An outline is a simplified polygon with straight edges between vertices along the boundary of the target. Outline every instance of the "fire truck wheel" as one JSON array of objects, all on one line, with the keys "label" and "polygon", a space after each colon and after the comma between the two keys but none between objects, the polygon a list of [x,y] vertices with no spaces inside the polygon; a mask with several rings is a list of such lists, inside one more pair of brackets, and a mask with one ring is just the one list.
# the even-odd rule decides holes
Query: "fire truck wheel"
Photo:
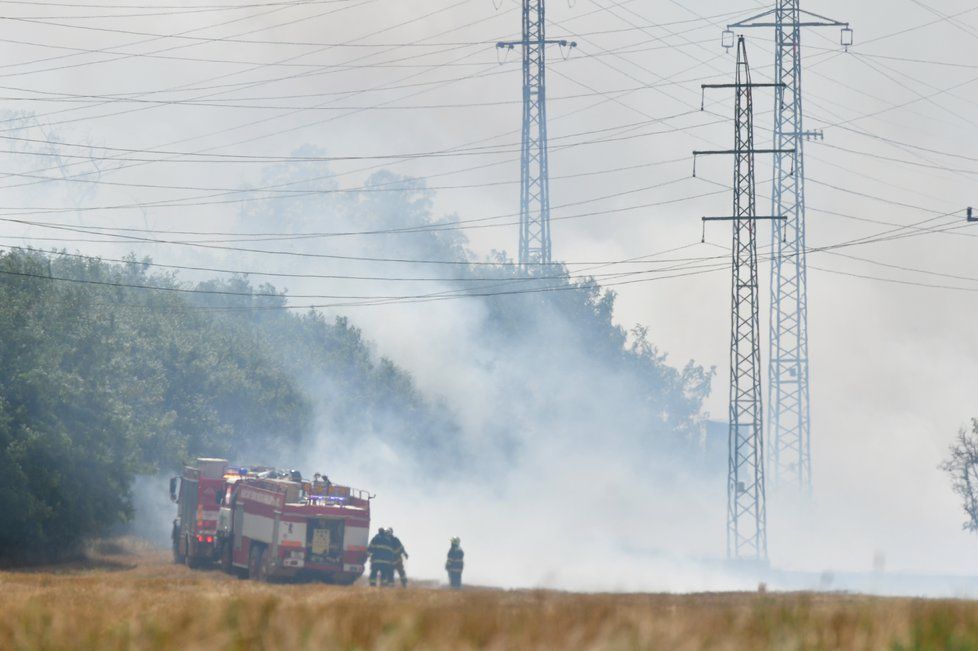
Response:
[{"label": "fire truck wheel", "polygon": [[221,548],[220,565],[223,572],[228,573],[233,573],[234,569],[232,562],[232,540],[225,539],[222,543]]},{"label": "fire truck wheel", "polygon": [[249,579],[263,582],[267,581],[267,575],[266,566],[267,556],[265,547],[261,545],[252,545],[249,554]]},{"label": "fire truck wheel", "polygon": [[194,555],[194,550],[192,545],[188,543],[185,559],[186,566],[190,569],[197,569],[200,567],[199,562]]},{"label": "fire truck wheel", "polygon": [[174,536],[173,539],[172,549],[173,553],[173,562],[176,564],[184,564],[185,560],[185,556],[182,552],[180,548],[180,541],[179,536]]},{"label": "fire truck wheel", "polygon": [[351,585],[356,582],[358,575],[350,573],[338,573],[333,575],[331,582],[338,585],[347,586]]}]

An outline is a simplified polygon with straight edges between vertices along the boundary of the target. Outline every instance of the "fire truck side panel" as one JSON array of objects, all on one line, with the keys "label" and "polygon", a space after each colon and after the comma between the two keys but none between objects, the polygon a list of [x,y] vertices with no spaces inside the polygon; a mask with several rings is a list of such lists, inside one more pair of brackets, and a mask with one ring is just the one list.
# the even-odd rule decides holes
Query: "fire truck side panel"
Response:
[{"label": "fire truck side panel", "polygon": [[293,515],[286,515],[280,524],[279,539],[279,547],[286,549],[304,549],[306,545],[307,531],[307,524],[305,518]]},{"label": "fire truck side panel", "polygon": [[369,521],[352,521],[347,524],[346,533],[346,550],[352,552],[366,552],[369,539]]},{"label": "fire truck side panel", "polygon": [[346,536],[343,555],[343,571],[349,576],[351,581],[363,574],[367,556],[367,547],[369,535],[369,520],[352,520],[347,523],[346,530]]},{"label": "fire truck side panel", "polygon": [[284,495],[252,486],[245,485],[239,489],[233,515],[233,539],[232,564],[241,567],[247,567],[252,542],[262,543],[266,546],[272,546],[275,529],[276,517],[281,517],[281,512],[284,505]]},{"label": "fire truck side panel", "polygon": [[274,528],[274,520],[271,518],[249,513],[246,510],[242,523],[241,535],[251,540],[271,545]]}]

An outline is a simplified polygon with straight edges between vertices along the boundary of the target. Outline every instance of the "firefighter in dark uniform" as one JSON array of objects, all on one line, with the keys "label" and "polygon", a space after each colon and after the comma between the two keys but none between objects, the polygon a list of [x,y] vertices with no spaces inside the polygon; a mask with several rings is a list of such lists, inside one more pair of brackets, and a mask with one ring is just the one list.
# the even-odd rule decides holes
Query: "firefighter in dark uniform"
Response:
[{"label": "firefighter in dark uniform", "polygon": [[456,589],[461,589],[461,578],[464,567],[464,552],[460,546],[460,539],[454,536],[451,540],[451,545],[448,553],[445,567],[448,573],[451,588]]},{"label": "firefighter in dark uniform", "polygon": [[[399,538],[394,535],[393,528],[388,527],[387,532],[390,538],[394,553],[393,571],[399,576],[402,587],[406,587],[408,582],[404,565],[404,559],[410,558]],[[393,572],[392,577],[393,582]]]},{"label": "firefighter in dark uniform", "polygon": [[388,586],[393,584],[393,574],[394,548],[386,529],[380,528],[369,544],[368,551],[370,558],[370,566],[369,585],[373,587],[377,585],[379,575],[381,586]]}]

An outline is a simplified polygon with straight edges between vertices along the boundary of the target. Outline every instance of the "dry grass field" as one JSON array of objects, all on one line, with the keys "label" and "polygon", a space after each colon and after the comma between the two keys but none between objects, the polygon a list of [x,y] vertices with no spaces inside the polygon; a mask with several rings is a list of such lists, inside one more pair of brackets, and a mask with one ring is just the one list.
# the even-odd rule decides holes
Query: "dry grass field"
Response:
[{"label": "dry grass field", "polygon": [[507,591],[471,589],[456,593],[439,588],[371,590],[362,586],[345,588],[317,585],[267,585],[231,578],[216,572],[195,572],[169,564],[165,554],[146,549],[131,551],[108,547],[92,561],[43,570],[0,572],[0,649],[35,650],[154,649],[177,650],[259,649],[272,651],[380,649],[614,649],[692,650],[697,649],[817,649],[978,650],[978,603],[876,598],[828,594],[589,595],[542,591]]}]

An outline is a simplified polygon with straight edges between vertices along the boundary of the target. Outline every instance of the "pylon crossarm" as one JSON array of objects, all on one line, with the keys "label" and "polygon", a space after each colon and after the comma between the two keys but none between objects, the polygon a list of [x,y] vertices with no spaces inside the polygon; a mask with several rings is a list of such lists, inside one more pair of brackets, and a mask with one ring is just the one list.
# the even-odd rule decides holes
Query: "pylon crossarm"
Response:
[{"label": "pylon crossarm", "polygon": [[562,47],[566,47],[577,48],[577,42],[564,39],[546,39],[542,40],[504,41],[497,42],[496,47],[502,49],[513,49],[517,46],[550,45],[558,45]]},{"label": "pylon crossarm", "polygon": [[822,22],[809,24],[800,24],[796,26],[821,26],[844,27],[848,27],[851,23],[839,21],[804,9],[799,9],[799,14],[805,15]]},{"label": "pylon crossarm", "polygon": [[701,89],[712,89],[735,88],[760,88],[785,87],[785,83],[767,83],[760,82],[756,83],[736,83],[714,84],[705,84],[701,85]]},{"label": "pylon crossarm", "polygon": [[[782,23],[787,27],[849,27],[850,23],[840,21],[830,18],[805,10],[799,10],[799,15],[805,15],[814,20]],[[726,25],[728,30],[744,28],[777,27],[779,26],[777,22],[757,22],[761,19],[767,17],[776,15],[778,9],[772,9],[738,22]]]},{"label": "pylon crossarm", "polygon": [[731,150],[703,150],[693,151],[693,166],[692,175],[695,179],[697,175],[697,161],[699,156],[725,155],[758,154],[772,154],[795,153],[795,149],[735,149]]},{"label": "pylon crossarm", "polygon": [[705,222],[710,221],[735,221],[739,220],[752,221],[757,221],[784,220],[785,216],[758,216],[753,215],[749,216],[705,216],[701,219]]},{"label": "pylon crossarm", "polygon": [[[787,26],[806,27],[841,27],[845,28],[849,26],[849,23],[836,22],[800,22]],[[750,24],[737,25],[735,26],[741,28],[768,27],[776,27],[777,23],[754,23]]]},{"label": "pylon crossarm", "polygon": [[782,83],[746,83],[736,82],[738,83],[714,84],[705,84],[701,85],[701,111],[705,110],[705,93],[707,89],[726,89],[731,88],[735,89],[752,88],[780,88],[786,85]]},{"label": "pylon crossarm", "polygon": [[797,150],[793,149],[735,149],[731,150],[703,150],[693,151],[693,156],[710,155],[722,155],[745,154],[764,154],[787,153],[793,153]]},{"label": "pylon crossarm", "polygon": [[727,29],[730,30],[736,28],[743,28],[757,26],[751,23],[758,20],[775,14],[777,9],[771,9],[766,11],[765,11],[732,24],[727,24]]}]

